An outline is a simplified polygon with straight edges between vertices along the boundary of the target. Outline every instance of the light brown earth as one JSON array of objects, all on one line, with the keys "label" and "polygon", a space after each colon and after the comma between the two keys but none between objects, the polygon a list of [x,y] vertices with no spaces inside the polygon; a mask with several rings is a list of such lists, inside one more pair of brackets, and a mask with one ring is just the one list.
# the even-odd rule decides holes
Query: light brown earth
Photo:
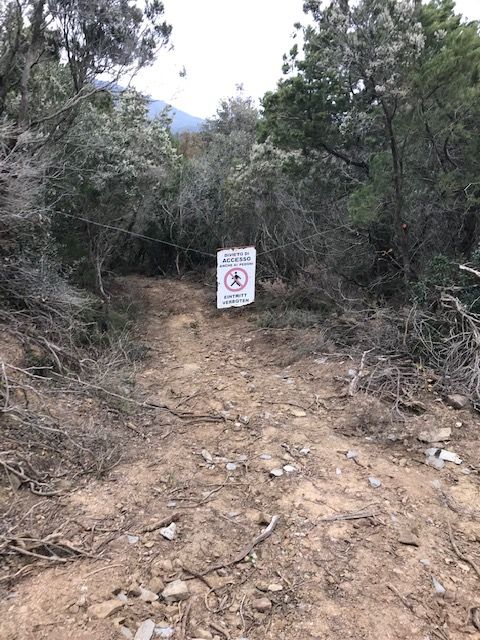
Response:
[{"label": "light brown earth", "polygon": [[[395,427],[364,418],[376,406],[362,396],[347,397],[349,355],[295,357],[299,333],[292,331],[262,331],[250,321],[251,310],[215,311],[213,291],[185,282],[135,278],[127,283],[146,298],[143,339],[153,350],[137,377],[137,391],[146,399],[197,414],[225,417],[220,421],[178,419],[163,410],[137,421],[133,413],[123,462],[102,480],[91,480],[58,500],[64,517],[79,523],[82,546],[100,553],[100,559],[81,558],[70,563],[47,567],[39,565],[5,591],[0,608],[0,637],[4,640],[106,640],[123,637],[119,624],[135,633],[142,620],[150,619],[175,629],[174,639],[217,638],[260,640],[299,640],[382,639],[409,640],[479,638],[470,609],[480,606],[480,578],[473,565],[480,566],[480,503],[478,471],[478,420],[472,412],[447,409],[439,400],[430,402],[428,412]],[[132,594],[121,611],[104,620],[95,619],[89,606],[115,597],[115,590],[129,591],[139,584],[148,588],[184,576],[192,595],[181,604],[147,603]],[[440,472],[427,466],[417,432],[429,426],[451,426],[454,434],[447,446],[465,458],[461,466],[449,464]],[[258,513],[281,516],[272,536],[260,543],[246,560],[205,575],[213,591],[187,571],[201,572],[231,560],[263,530]],[[176,539],[167,542],[156,530],[143,534],[139,532],[172,514],[178,514]],[[375,515],[353,520],[324,520],[364,510]],[[268,471],[289,464],[296,470],[274,479]],[[272,607],[264,614],[254,608],[259,598],[268,598]],[[432,575],[447,589],[443,597],[435,594]],[[454,510],[446,505],[433,481],[439,481]],[[349,449],[358,451],[358,463],[345,457]],[[200,453],[207,450],[216,461],[209,465]],[[382,480],[379,488],[370,487],[369,476]],[[140,536],[136,544],[128,543],[127,534]],[[233,472],[225,470],[228,461],[238,464]],[[457,552],[449,535],[449,522]]]}]

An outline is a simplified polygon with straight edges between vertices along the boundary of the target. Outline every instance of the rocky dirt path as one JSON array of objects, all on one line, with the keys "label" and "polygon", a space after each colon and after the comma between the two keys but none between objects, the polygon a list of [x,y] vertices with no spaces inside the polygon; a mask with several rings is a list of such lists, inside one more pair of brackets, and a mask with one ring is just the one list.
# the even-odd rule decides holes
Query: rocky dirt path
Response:
[{"label": "rocky dirt path", "polygon": [[[90,527],[92,546],[101,557],[36,571],[19,583],[0,606],[0,636],[8,640],[137,638],[285,640],[330,639],[450,639],[480,636],[472,621],[480,602],[474,558],[480,564],[478,474],[466,465],[447,465],[441,472],[426,466],[415,432],[438,422],[457,427],[458,435],[452,446],[476,450],[475,418],[467,412],[455,412],[440,408],[392,433],[375,433],[356,420],[362,399],[343,396],[350,362],[337,356],[305,358],[285,367],[296,341],[289,333],[257,331],[245,311],[216,312],[213,293],[184,282],[130,279],[130,285],[143,291],[147,304],[143,338],[153,351],[136,382],[145,400],[174,407],[179,412],[216,416],[216,421],[180,419],[160,410],[141,430],[147,435],[142,439],[132,429],[132,447],[127,459],[104,480],[94,481],[62,500],[68,516]],[[238,562],[238,558],[276,515],[281,516],[272,534]],[[173,540],[162,537],[161,526],[176,524]],[[98,532],[103,534],[101,545],[94,546]]]}]

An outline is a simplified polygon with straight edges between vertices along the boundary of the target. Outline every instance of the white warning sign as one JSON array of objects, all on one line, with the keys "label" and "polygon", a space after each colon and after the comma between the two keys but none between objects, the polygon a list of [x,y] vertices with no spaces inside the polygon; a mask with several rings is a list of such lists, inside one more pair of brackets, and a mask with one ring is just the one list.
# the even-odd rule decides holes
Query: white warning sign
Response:
[{"label": "white warning sign", "polygon": [[255,296],[255,285],[256,251],[255,247],[222,249],[217,252],[217,309],[243,306],[254,302]]}]

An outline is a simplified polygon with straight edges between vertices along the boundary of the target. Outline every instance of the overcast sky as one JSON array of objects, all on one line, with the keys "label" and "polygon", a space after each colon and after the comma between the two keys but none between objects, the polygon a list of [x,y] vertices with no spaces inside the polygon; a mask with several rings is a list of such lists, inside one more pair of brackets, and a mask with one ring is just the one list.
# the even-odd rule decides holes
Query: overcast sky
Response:
[{"label": "overcast sky", "polygon": [[[142,71],[133,83],[138,89],[194,115],[205,117],[213,115],[221,98],[233,95],[237,84],[243,84],[247,94],[259,99],[267,91],[275,88],[277,80],[281,77],[282,55],[290,49],[293,43],[294,23],[306,20],[302,10],[303,0],[164,0],[167,21],[173,25],[172,42],[174,49],[170,51],[160,50],[158,61],[150,68]],[[457,0],[457,9],[469,19],[480,19],[480,0]],[[181,79],[180,73],[184,67],[187,75]]]}]

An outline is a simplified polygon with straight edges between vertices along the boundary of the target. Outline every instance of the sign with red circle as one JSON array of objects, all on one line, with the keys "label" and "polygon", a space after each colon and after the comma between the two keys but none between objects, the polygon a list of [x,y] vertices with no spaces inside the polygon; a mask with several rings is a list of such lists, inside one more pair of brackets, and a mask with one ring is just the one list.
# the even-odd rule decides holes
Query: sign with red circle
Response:
[{"label": "sign with red circle", "polygon": [[253,245],[246,247],[236,247],[219,249],[217,253],[217,309],[226,309],[230,307],[241,307],[253,303],[255,299],[256,250]]},{"label": "sign with red circle", "polygon": [[224,278],[224,284],[227,290],[234,292],[239,292],[245,289],[248,283],[249,279],[247,271],[241,267],[229,269]]}]

